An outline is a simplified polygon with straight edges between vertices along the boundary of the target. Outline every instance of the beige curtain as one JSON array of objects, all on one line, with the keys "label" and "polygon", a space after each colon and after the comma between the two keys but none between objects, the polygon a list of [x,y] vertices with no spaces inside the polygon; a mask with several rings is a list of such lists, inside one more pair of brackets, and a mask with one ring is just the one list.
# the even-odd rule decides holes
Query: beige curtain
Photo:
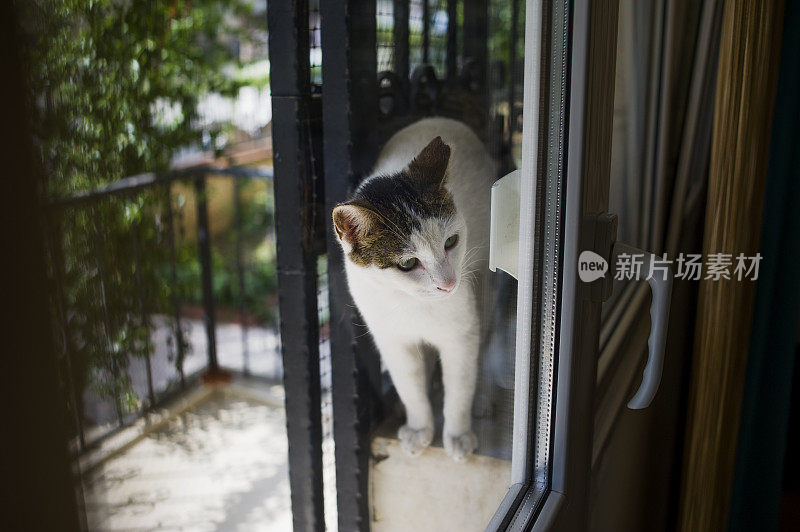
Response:
[{"label": "beige curtain", "polygon": [[[703,250],[704,254],[719,253],[754,255],[758,253],[763,199],[782,26],[783,2],[770,0],[754,1],[727,0],[723,14]],[[726,530],[731,486],[733,477],[740,411],[749,344],[752,304],[756,283],[732,279],[728,281],[702,280],[700,287],[683,466],[679,523],[682,530],[689,532]]]}]

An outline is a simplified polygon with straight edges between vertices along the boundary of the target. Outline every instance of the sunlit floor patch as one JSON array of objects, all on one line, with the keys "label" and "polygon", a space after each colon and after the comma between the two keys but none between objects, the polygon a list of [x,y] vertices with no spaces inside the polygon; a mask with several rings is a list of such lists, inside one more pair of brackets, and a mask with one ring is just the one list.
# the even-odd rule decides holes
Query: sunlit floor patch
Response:
[{"label": "sunlit floor patch", "polygon": [[291,530],[290,494],[288,481],[286,425],[283,409],[216,391],[210,398],[181,414],[121,454],[108,460],[84,478],[84,496],[89,530],[244,530],[277,531]]}]

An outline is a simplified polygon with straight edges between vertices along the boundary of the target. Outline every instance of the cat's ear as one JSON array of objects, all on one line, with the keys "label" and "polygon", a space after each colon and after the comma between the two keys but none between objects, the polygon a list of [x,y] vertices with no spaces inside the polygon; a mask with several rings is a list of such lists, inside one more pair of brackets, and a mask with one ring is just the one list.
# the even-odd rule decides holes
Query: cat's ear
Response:
[{"label": "cat's ear", "polygon": [[451,153],[451,148],[444,142],[440,136],[437,136],[415,157],[409,165],[408,173],[411,178],[427,186],[441,187],[445,184],[447,169],[449,164]]},{"label": "cat's ear", "polygon": [[374,215],[369,209],[355,205],[346,203],[337,205],[333,210],[332,214],[334,226],[339,240],[347,254],[352,251],[359,237],[367,233],[374,223]]}]

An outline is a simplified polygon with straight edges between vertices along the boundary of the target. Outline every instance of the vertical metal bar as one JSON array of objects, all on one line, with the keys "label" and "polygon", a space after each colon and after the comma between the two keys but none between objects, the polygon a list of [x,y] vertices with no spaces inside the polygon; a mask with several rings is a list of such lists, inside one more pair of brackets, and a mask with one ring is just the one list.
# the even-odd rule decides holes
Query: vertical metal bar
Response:
[{"label": "vertical metal bar", "polygon": [[[281,342],[287,425],[290,452],[289,463],[293,526],[295,531],[321,531],[325,529],[324,514],[322,452],[322,434],[319,365],[319,339],[317,317],[315,230],[315,177],[312,170],[310,125],[312,120],[309,51],[309,17],[307,0],[271,0],[268,5],[269,46],[273,119],[274,182]],[[324,87],[329,83],[323,71]],[[376,85],[374,76],[369,83]],[[329,60],[326,54],[323,65]]]},{"label": "vertical metal bar", "polygon": [[429,62],[430,32],[430,26],[429,3],[430,0],[422,0],[423,43],[423,64],[428,64]]},{"label": "vertical metal bar", "polygon": [[72,343],[67,321],[67,311],[63,285],[64,274],[63,270],[64,260],[59,227],[55,219],[55,215],[47,216],[47,237],[52,263],[55,286],[54,291],[56,298],[56,303],[66,370],[68,389],[73,408],[75,426],[78,434],[79,450],[83,450],[85,446],[85,438],[82,420],[82,414],[75,386],[72,365]]},{"label": "vertical metal bar", "polygon": [[241,202],[241,178],[233,175],[234,191],[234,212],[236,231],[236,266],[239,296],[239,311],[241,326],[241,338],[243,361],[243,373],[249,376],[249,360],[247,319],[245,307],[245,288],[243,258],[243,236]]},{"label": "vertical metal bar", "polygon": [[457,60],[458,52],[457,48],[458,16],[457,8],[459,0],[447,0],[448,25],[447,29],[446,58],[446,62],[447,80],[448,84],[452,84],[456,82],[457,78]]},{"label": "vertical metal bar", "polygon": [[394,0],[393,5],[394,24],[393,33],[393,37],[395,49],[395,74],[402,84],[403,91],[407,94],[410,76],[409,35],[409,19],[410,15],[409,4],[409,0]]},{"label": "vertical metal bar", "polygon": [[488,51],[487,47],[488,37],[488,0],[464,0],[463,48],[462,52],[466,63],[469,59],[475,63],[478,76],[477,82],[484,104],[487,108],[485,99],[487,95],[486,86],[488,62]]},{"label": "vertical metal bar", "polygon": [[[96,210],[93,206],[92,210],[93,230],[93,249],[98,270],[98,278],[100,286],[104,331],[106,339],[106,350],[109,357],[109,368],[113,377],[116,381],[120,378],[120,373],[113,344],[111,337],[111,327],[105,279],[105,264],[103,259],[104,247],[97,223],[98,218]],[[114,405],[119,427],[124,423],[117,381],[113,387],[114,395]]]},{"label": "vertical metal bar", "polygon": [[194,177],[197,211],[197,226],[198,256],[201,266],[201,282],[203,297],[203,317],[207,338],[208,369],[209,373],[216,373],[219,369],[217,357],[215,311],[213,288],[213,279],[211,249],[207,202],[206,175],[201,173]]},{"label": "vertical metal bar", "polygon": [[131,225],[131,234],[134,257],[135,279],[140,317],[141,324],[145,329],[145,338],[144,342],[146,373],[148,389],[149,407],[155,406],[155,397],[152,374],[150,352],[150,331],[145,302],[146,297],[142,281],[141,270],[141,261],[139,243],[139,222],[137,221]]},{"label": "vertical metal bar", "polygon": [[177,264],[174,219],[171,196],[171,186],[168,182],[165,186],[166,200],[166,209],[165,213],[167,225],[170,263],[171,300],[173,313],[174,331],[174,337],[176,344],[176,351],[177,355],[176,366],[178,370],[180,378],[181,386],[185,387],[185,379],[183,367],[184,359],[185,358],[183,333],[180,321],[180,301],[177,274]]},{"label": "vertical metal bar", "polygon": [[[377,154],[377,113],[375,34],[375,2],[370,0],[322,0],[323,47],[325,58],[323,65],[323,134],[326,212],[330,213],[336,203],[344,200],[360,178],[368,173]],[[369,339],[355,332],[353,321],[357,319],[347,286],[341,249],[336,239],[329,215],[327,237],[331,335],[332,389],[339,530],[369,530],[369,431],[377,410],[380,376],[379,359]],[[429,18],[424,7],[425,28]],[[424,47],[424,56],[427,61],[427,43]]]}]

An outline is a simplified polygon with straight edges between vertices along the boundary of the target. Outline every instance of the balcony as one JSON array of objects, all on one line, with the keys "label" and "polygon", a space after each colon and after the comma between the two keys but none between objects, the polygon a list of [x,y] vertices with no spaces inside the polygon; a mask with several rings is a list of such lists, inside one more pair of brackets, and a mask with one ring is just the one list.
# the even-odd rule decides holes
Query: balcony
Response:
[{"label": "balcony", "polygon": [[[220,165],[207,161],[163,175],[144,175],[123,179],[109,186],[56,200],[48,208],[48,242],[60,348],[61,376],[74,423],[71,446],[88,528],[98,530],[175,528],[229,530],[241,529],[284,530],[291,526],[287,440],[280,338],[278,330],[271,167],[253,165],[252,149],[247,151],[251,166]],[[324,412],[329,511],[335,523],[335,493],[329,372],[324,372],[321,384],[328,407]],[[120,235],[96,219],[129,212],[133,205],[148,210],[131,221],[126,219],[127,234]],[[322,367],[330,367],[324,281],[319,286]],[[87,293],[97,295],[86,309],[78,306]],[[87,330],[80,317],[93,312],[94,320]],[[77,252],[93,258],[91,262],[73,260]],[[91,249],[74,249],[83,237]],[[90,344],[89,335],[101,337],[106,342]],[[162,246],[161,253],[147,253],[149,248]],[[128,266],[115,261],[130,259]]]}]

